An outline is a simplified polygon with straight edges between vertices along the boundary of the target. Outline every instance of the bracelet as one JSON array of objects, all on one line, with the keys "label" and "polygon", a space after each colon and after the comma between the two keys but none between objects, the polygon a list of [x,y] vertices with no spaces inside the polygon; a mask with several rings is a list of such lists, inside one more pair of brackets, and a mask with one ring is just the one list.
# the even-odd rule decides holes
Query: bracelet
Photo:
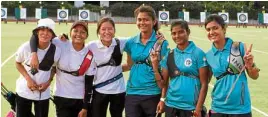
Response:
[{"label": "bracelet", "polygon": [[166,98],[160,98],[160,101],[165,102]]}]

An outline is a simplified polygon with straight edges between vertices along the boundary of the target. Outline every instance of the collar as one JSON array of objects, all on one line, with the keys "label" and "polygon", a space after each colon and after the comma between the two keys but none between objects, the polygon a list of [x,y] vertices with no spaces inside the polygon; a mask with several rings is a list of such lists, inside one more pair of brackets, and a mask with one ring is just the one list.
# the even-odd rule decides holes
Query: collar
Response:
[{"label": "collar", "polygon": [[96,44],[98,49],[104,48],[108,48],[112,46],[116,46],[117,45],[116,42],[115,38],[113,38],[112,41],[111,45],[108,47],[104,45],[103,44],[100,39],[98,40]]},{"label": "collar", "polygon": [[220,51],[229,50],[231,48],[233,40],[231,38],[227,37],[225,38],[226,42],[223,49],[221,50],[216,48],[214,44],[212,46],[212,51],[214,55],[218,53]]},{"label": "collar", "polygon": [[184,50],[180,50],[180,49],[176,47],[175,51],[179,52],[180,53],[185,53],[183,52],[190,54],[193,52],[196,46],[193,41],[189,41],[188,40],[189,44]]},{"label": "collar", "polygon": [[[156,38],[156,34],[154,30],[153,31],[151,35],[151,36],[148,41],[156,41],[157,39]],[[141,43],[141,33],[139,33],[139,34],[135,36],[135,38],[134,42],[137,43]]]},{"label": "collar", "polygon": [[84,46],[82,50],[78,51],[75,50],[72,44],[72,42],[71,40],[69,44],[70,48],[70,51],[73,52],[79,53],[81,55],[85,55],[86,54],[88,49]]},{"label": "collar", "polygon": [[51,43],[50,41],[49,44],[47,47],[48,48],[43,49],[39,49],[38,47],[38,49],[42,51],[48,51],[49,47],[50,49]]}]

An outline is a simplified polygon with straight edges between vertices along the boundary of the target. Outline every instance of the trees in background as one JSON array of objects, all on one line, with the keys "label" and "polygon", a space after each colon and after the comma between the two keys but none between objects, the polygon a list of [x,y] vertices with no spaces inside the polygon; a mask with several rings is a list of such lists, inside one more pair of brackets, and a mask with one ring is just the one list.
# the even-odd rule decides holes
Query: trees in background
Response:
[{"label": "trees in background", "polygon": [[[221,12],[224,8],[225,12],[229,12],[230,19],[236,19],[237,12],[241,12],[243,7],[243,11],[248,13],[250,19],[257,19],[257,13],[262,11],[262,7],[265,6],[266,13],[268,10],[268,1],[222,1],[218,2],[214,1],[156,1],[158,2],[152,1],[144,1],[146,2],[138,1],[126,1],[114,2],[116,1],[111,2],[109,7],[101,7],[98,5],[89,4],[87,1],[83,8],[75,8],[72,2],[68,1],[63,4],[59,1],[43,1],[42,4],[43,8],[47,8],[49,16],[57,16],[57,9],[63,6],[67,9],[71,9],[73,15],[79,10],[84,8],[94,12],[100,12],[103,8],[107,12],[112,14],[112,16],[134,17],[134,10],[139,6],[143,4],[150,5],[157,11],[163,10],[164,9],[170,12],[170,18],[174,19],[178,17],[178,11],[182,11],[183,8],[190,12],[190,18],[199,19],[200,15],[200,12],[204,11],[206,6],[207,11],[211,13],[216,13]],[[22,1],[22,6],[27,8],[27,16],[35,16],[35,9],[40,7],[39,1]],[[14,9],[19,6],[19,1],[1,1],[2,7],[8,8],[8,13],[10,16],[14,15]],[[164,7],[162,6],[164,3]]]}]

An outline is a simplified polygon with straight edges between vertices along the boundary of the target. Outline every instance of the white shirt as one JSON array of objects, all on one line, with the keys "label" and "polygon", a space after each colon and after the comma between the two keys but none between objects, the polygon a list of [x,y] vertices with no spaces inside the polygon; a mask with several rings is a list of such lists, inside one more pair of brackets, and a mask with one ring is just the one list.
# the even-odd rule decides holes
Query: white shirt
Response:
[{"label": "white shirt", "polygon": [[[112,42],[110,46],[108,47],[103,45],[101,41],[100,40],[96,40],[91,42],[87,45],[92,52],[93,52],[94,64],[91,64],[95,66],[96,70],[96,74],[94,78],[94,85],[101,83],[110,79],[116,76],[121,73],[122,73],[122,67],[121,65],[117,66],[106,66],[98,68],[96,67],[102,64],[107,63],[110,59],[113,52],[114,48],[117,44],[115,40],[116,39],[112,39]],[[125,82],[124,77],[123,77],[111,83],[99,88],[96,88],[96,91],[106,94],[116,94],[125,92],[126,90]],[[122,54],[123,52],[123,50],[125,46],[125,44],[127,40],[125,39],[119,39],[120,41],[120,49]]]},{"label": "white shirt", "polygon": [[[28,73],[31,78],[37,83],[37,85],[47,82],[50,79],[51,69],[48,71],[43,71],[38,69],[38,74],[37,72],[34,76],[30,73],[30,69],[31,69],[28,65],[30,65],[31,57],[31,53],[30,44],[28,41],[20,46],[16,54],[16,62],[23,63],[24,63],[23,65],[25,69]],[[38,91],[32,91],[28,88],[26,79],[21,75],[20,76],[16,82],[16,91],[18,95],[27,99],[34,100],[44,100],[49,98],[50,96],[50,87],[48,87],[45,91],[41,93],[41,98],[40,96],[40,92]],[[40,64],[43,59],[50,46],[50,44],[46,49],[42,50],[43,49],[37,49],[37,54],[39,62]],[[58,61],[61,55],[61,51],[60,48],[56,47],[56,49],[54,57],[54,63],[55,65]],[[28,64],[26,65],[24,64]]]},{"label": "white shirt", "polygon": [[[62,54],[60,59],[57,65],[58,69],[57,68],[56,78],[56,82],[54,88],[54,92],[56,97],[57,96],[68,98],[79,99],[83,99],[84,95],[85,80],[85,76],[84,75],[80,76],[74,76],[70,74],[65,73],[59,70],[60,68],[61,70],[70,71],[77,71],[82,63],[84,59],[84,58],[88,52],[89,49],[86,47],[79,51],[76,51],[73,47],[72,42],[70,41],[63,42],[57,39],[53,39],[53,43],[54,43],[59,46],[62,50]],[[94,69],[91,69],[91,66],[86,72],[85,74],[88,75],[94,75]]]}]

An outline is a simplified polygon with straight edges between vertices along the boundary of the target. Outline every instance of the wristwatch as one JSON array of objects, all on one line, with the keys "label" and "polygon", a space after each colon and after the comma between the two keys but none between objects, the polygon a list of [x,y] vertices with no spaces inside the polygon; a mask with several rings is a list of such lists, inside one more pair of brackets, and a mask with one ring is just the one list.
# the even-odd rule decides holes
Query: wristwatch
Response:
[{"label": "wristwatch", "polygon": [[160,101],[165,102],[166,98],[160,98]]}]

